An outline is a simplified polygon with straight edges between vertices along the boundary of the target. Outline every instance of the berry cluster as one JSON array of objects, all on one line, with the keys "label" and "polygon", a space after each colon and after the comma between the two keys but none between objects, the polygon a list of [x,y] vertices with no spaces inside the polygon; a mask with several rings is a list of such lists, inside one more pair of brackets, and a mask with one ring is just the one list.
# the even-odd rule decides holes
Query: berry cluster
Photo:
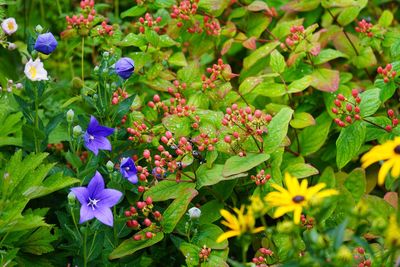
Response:
[{"label": "berry cluster", "polygon": [[362,33],[369,37],[373,37],[373,34],[371,30],[373,26],[374,25],[368,22],[364,19],[361,19],[363,20],[357,22],[358,27],[357,25],[355,28],[356,32]]},{"label": "berry cluster", "polygon": [[388,83],[391,79],[394,79],[397,73],[393,69],[393,68],[392,64],[387,64],[385,68],[383,68],[380,66],[378,67],[377,72],[377,73],[382,75],[383,77],[384,83]]},{"label": "berry cluster", "polygon": [[173,5],[172,9],[172,13],[170,14],[171,18],[176,19],[178,19],[177,25],[178,27],[182,27],[183,26],[183,22],[181,21],[186,21],[190,20],[193,15],[196,14],[199,0],[182,0],[179,4],[179,6],[175,5]]},{"label": "berry cluster", "polygon": [[315,224],[315,222],[313,218],[310,218],[306,216],[303,214],[301,214],[301,220],[302,226],[308,229],[309,230],[313,228]]},{"label": "berry cluster", "polygon": [[188,154],[192,154],[193,148],[193,144],[190,140],[189,142],[186,137],[180,137],[180,138],[177,144],[171,132],[167,131],[164,136],[161,137],[161,142],[162,142],[170,147],[175,150],[175,152],[178,156],[182,156]]},{"label": "berry cluster", "polygon": [[265,170],[261,170],[261,171],[256,174],[258,175],[251,175],[251,179],[254,181],[257,186],[260,185],[264,185],[271,177],[271,175],[269,174],[265,174]]},{"label": "berry cluster", "polygon": [[91,23],[94,19],[96,14],[96,10],[94,8],[94,0],[83,0],[79,3],[82,9],[82,13],[78,15],[73,15],[72,17],[66,16],[66,20],[68,25],[67,29],[79,28],[77,29],[84,28],[89,28],[89,27]]},{"label": "berry cluster", "polygon": [[258,256],[256,255],[252,260],[253,263],[256,264],[256,267],[268,267],[267,262],[267,258],[265,257],[269,257],[273,255],[273,252],[269,249],[263,247],[259,249],[257,254],[260,255],[261,256]]},{"label": "berry cluster", "polygon": [[[232,136],[236,139],[240,139],[242,135],[246,137],[250,136],[254,136],[257,140],[261,142],[263,141],[261,137],[264,134],[268,132],[267,126],[272,119],[272,116],[264,113],[260,110],[252,111],[251,107],[239,108],[237,104],[232,104],[231,108],[227,108],[222,123],[224,126],[233,127],[239,130],[237,131],[232,132]],[[228,143],[232,141],[229,137],[225,136],[224,140]],[[239,131],[243,133],[239,135]]]},{"label": "berry cluster", "polygon": [[339,93],[334,101],[334,103],[336,107],[332,108],[332,112],[338,116],[338,117],[334,119],[334,121],[337,125],[341,127],[345,127],[352,123],[356,120],[360,120],[362,118],[359,114],[361,110],[360,109],[359,105],[361,101],[361,98],[359,97],[359,93],[357,89],[353,89],[352,92],[352,96],[354,100],[353,102],[349,101],[344,95],[340,94]]},{"label": "berry cluster", "polygon": [[289,47],[293,46],[303,39],[304,39],[305,31],[304,26],[300,25],[298,26],[292,26],[290,29],[290,34],[286,39],[285,41],[286,43]]},{"label": "berry cluster", "polygon": [[221,29],[219,21],[217,19],[213,19],[207,16],[203,16],[205,17],[203,18],[205,31],[207,35],[212,35],[216,36],[220,35]]},{"label": "berry cluster", "polygon": [[153,101],[148,102],[148,106],[151,108],[156,108],[159,110],[163,111],[165,117],[171,115],[176,115],[180,117],[186,117],[193,113],[193,112],[197,109],[193,106],[186,105],[186,99],[179,93],[173,93],[174,97],[170,97],[170,105],[165,104],[167,103],[162,102],[160,96],[158,95],[154,95],[153,97]]},{"label": "berry cluster", "polygon": [[387,114],[389,118],[390,120],[391,118],[391,125],[388,125],[385,127],[386,131],[390,132],[394,128],[398,125],[399,121],[397,117],[392,109],[389,109],[387,112]]},{"label": "berry cluster", "polygon": [[134,121],[132,125],[132,127],[128,127],[127,130],[128,134],[130,135],[127,140],[139,142],[142,140],[142,135],[148,131],[148,127],[143,123],[136,121]]},{"label": "berry cluster", "polygon": [[207,261],[208,258],[211,253],[211,248],[208,248],[205,244],[201,249],[199,253],[199,257],[201,262],[203,262]]},{"label": "berry cluster", "polygon": [[199,151],[203,151],[207,148],[208,151],[213,151],[214,149],[214,145],[218,142],[218,138],[211,138],[208,134],[204,133],[199,133],[201,134],[193,138],[192,139],[191,141],[196,144]]},{"label": "berry cluster", "polygon": [[104,21],[100,24],[102,25],[97,29],[98,34],[103,36],[106,35],[112,36],[114,32],[113,30],[114,30],[112,25],[108,25],[106,21]]},{"label": "berry cluster", "polygon": [[[63,143],[59,143],[55,144],[48,144],[47,147],[48,150],[55,150],[56,152],[60,152],[64,151],[64,147]],[[82,161],[82,158],[81,159]]]},{"label": "berry cluster", "polygon": [[160,17],[155,18],[157,19],[153,19],[152,15],[148,13],[146,13],[144,17],[140,17],[139,19],[139,23],[141,24],[139,27],[139,31],[140,33],[144,33],[146,28],[150,28],[157,32],[161,31],[160,30],[160,27],[157,25],[161,22],[162,18]]},{"label": "berry cluster", "polygon": [[112,100],[111,101],[112,105],[116,105],[123,100],[127,98],[128,98],[128,93],[120,88],[119,88],[113,93],[112,98]]},{"label": "berry cluster", "polygon": [[356,250],[356,255],[355,253],[354,258],[357,262],[358,260],[358,267],[370,267],[372,264],[371,260],[366,258],[365,252],[364,248],[360,247],[359,246]]},{"label": "berry cluster", "polygon": [[222,73],[229,65],[223,63],[223,61],[220,57],[220,59],[218,59],[218,64],[213,64],[212,68],[207,68],[206,70],[210,75],[210,77],[208,79],[206,75],[202,75],[202,79],[203,83],[202,87],[203,89],[204,90],[208,88],[214,89],[216,87],[215,82],[215,81],[219,79],[220,77],[225,78],[223,77],[222,77]]},{"label": "berry cluster", "polygon": [[170,95],[175,95],[175,93],[179,92],[179,93],[183,91],[187,88],[187,84],[183,82],[184,83],[181,83],[177,80],[176,80],[173,82],[174,88],[172,87],[168,87],[167,89],[168,93],[172,94]]},{"label": "berry cluster", "polygon": [[[136,207],[132,206],[131,205],[130,209],[125,211],[124,214],[127,219],[126,223],[127,227],[131,228],[135,230],[139,230],[143,227],[144,228],[148,228],[147,232],[143,234],[135,234],[133,237],[134,240],[141,240],[145,238],[149,239],[154,236],[154,231],[157,227],[156,223],[161,221],[162,217],[161,213],[157,210],[153,210],[154,207],[152,203],[153,202],[151,197],[147,197],[145,201],[140,201],[136,202]],[[150,218],[150,214],[153,219],[153,222]]]}]

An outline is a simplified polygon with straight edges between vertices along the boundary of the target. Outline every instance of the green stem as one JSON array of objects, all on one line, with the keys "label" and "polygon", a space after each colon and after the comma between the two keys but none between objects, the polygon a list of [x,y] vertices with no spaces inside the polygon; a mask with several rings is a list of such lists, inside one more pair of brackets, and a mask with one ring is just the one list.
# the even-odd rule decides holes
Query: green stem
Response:
[{"label": "green stem", "polygon": [[36,154],[39,153],[39,141],[37,137],[37,132],[39,129],[39,123],[38,106],[39,108],[38,97],[37,88],[35,88],[34,91],[35,97],[34,102],[35,100],[35,110],[34,127],[35,127],[34,136],[35,150]]},{"label": "green stem", "polygon": [[62,16],[62,11],[61,6],[59,0],[56,0],[56,2],[58,10],[60,17]]},{"label": "green stem", "polygon": [[87,259],[88,261],[87,256],[87,235],[89,228],[88,230],[89,226],[87,222],[86,225],[86,227],[84,236],[83,253],[84,263],[84,267],[87,267]]},{"label": "green stem", "polygon": [[84,82],[84,45],[85,41],[84,36],[82,36],[81,49],[81,74],[82,82]]},{"label": "green stem", "polygon": [[43,0],[38,1],[40,2],[40,6],[41,20],[42,24],[44,24],[45,20],[45,14]]},{"label": "green stem", "polygon": [[73,211],[73,209],[74,208],[70,207],[70,210],[72,218],[76,231],[77,229],[77,234],[78,232],[81,236],[81,234],[78,227],[76,220],[75,215]]},{"label": "green stem", "polygon": [[115,17],[118,18],[119,16],[119,0],[115,0],[114,3],[115,13]]}]

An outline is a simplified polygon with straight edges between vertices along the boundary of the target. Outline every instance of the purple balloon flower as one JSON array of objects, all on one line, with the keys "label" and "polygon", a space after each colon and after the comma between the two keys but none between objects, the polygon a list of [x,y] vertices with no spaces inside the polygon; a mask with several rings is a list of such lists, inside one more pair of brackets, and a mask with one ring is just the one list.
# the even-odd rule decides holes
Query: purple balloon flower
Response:
[{"label": "purple balloon flower", "polygon": [[132,59],[127,57],[123,57],[116,62],[115,66],[115,70],[118,75],[122,78],[126,80],[127,79],[133,74],[134,70],[134,62]]},{"label": "purple balloon flower", "polygon": [[120,167],[120,171],[123,177],[125,178],[132,183],[135,184],[138,182],[137,171],[135,164],[133,160],[134,159],[127,157],[129,158],[123,158]]},{"label": "purple balloon flower", "polygon": [[74,194],[81,204],[80,215],[80,223],[96,218],[101,222],[109,226],[113,226],[113,215],[110,208],[116,205],[119,201],[122,195],[122,193],[114,189],[105,189],[105,186],[103,178],[97,170],[95,174],[89,183],[87,187],[79,187],[71,188],[71,190]]},{"label": "purple balloon flower", "polygon": [[42,53],[47,55],[53,52],[56,48],[58,44],[55,38],[52,33],[48,32],[49,33],[40,34],[37,39],[34,48],[35,50]]},{"label": "purple balloon flower", "polygon": [[98,150],[102,149],[103,150],[111,150],[111,144],[107,138],[106,137],[112,134],[113,134],[114,130],[113,128],[105,127],[106,126],[101,126],[95,117],[91,116],[91,118],[87,129],[84,135],[84,141],[85,147],[91,151],[96,155],[98,154]]}]

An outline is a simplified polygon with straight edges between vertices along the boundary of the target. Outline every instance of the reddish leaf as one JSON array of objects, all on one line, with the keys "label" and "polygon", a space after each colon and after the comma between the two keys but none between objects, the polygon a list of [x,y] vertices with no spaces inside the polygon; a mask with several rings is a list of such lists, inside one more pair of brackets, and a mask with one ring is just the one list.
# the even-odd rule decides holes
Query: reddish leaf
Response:
[{"label": "reddish leaf", "polygon": [[245,47],[249,49],[254,50],[256,49],[256,39],[257,41],[256,37],[250,37],[250,38],[246,40],[241,44]]}]

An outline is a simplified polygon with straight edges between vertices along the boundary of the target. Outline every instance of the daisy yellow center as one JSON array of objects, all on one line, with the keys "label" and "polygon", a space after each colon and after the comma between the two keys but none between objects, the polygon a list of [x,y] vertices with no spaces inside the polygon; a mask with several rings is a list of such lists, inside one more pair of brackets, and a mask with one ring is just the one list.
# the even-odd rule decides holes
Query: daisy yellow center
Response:
[{"label": "daisy yellow center", "polygon": [[300,203],[305,200],[305,197],[300,195],[296,195],[298,196],[294,196],[292,199],[293,202],[296,203]]},{"label": "daisy yellow center", "polygon": [[394,149],[394,151],[396,154],[400,154],[400,145],[397,145]]},{"label": "daisy yellow center", "polygon": [[14,23],[12,22],[8,22],[8,25],[7,25],[9,29],[10,30],[14,30]]},{"label": "daisy yellow center", "polygon": [[29,72],[32,78],[35,78],[37,74],[37,69],[35,67],[31,66],[29,70]]}]

